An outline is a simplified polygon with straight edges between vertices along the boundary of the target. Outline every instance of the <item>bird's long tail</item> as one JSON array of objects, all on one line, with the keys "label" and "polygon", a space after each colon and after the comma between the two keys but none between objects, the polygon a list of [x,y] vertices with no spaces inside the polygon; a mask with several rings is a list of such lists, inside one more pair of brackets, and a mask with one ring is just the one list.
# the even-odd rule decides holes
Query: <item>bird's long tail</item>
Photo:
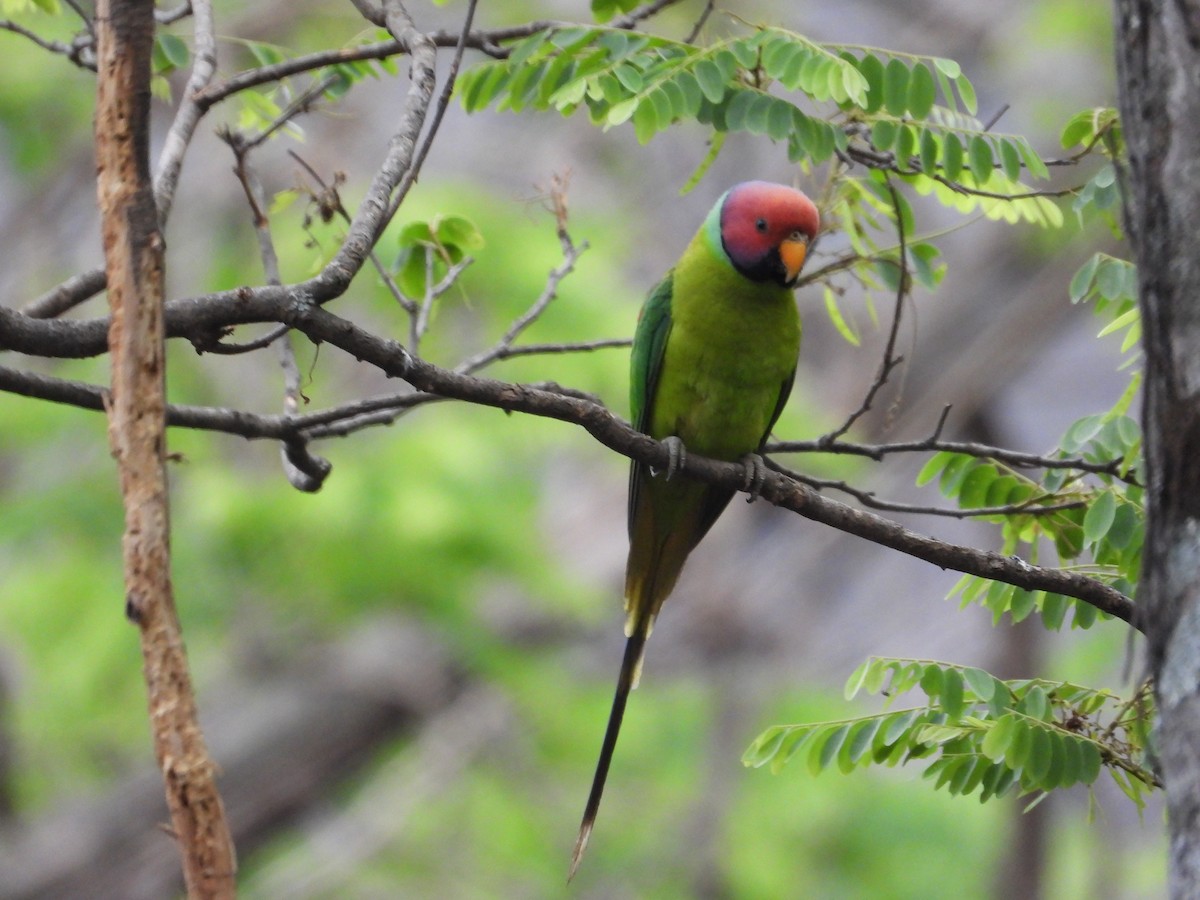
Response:
[{"label": "bird's long tail", "polygon": [[606,730],[590,793],[586,804],[572,857],[568,881],[574,877],[586,849],[597,813],[620,730],[629,693],[637,684],[646,642],[650,629],[650,621],[644,621],[634,628],[627,639],[624,654]]}]

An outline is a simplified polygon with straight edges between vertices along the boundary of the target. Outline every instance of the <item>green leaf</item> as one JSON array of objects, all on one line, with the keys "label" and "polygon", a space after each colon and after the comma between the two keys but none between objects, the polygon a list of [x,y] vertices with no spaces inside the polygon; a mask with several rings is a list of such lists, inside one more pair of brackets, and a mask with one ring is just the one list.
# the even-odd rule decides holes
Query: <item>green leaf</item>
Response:
[{"label": "green leaf", "polygon": [[942,155],[942,166],[944,176],[951,181],[956,180],[962,172],[964,153],[962,144],[957,135],[948,133],[944,137]]},{"label": "green leaf", "polygon": [[726,87],[726,81],[718,65],[710,59],[703,59],[697,63],[694,72],[700,88],[706,98],[713,103],[719,103],[725,95]]},{"label": "green leaf", "polygon": [[1117,504],[1115,494],[1111,491],[1104,491],[1088,509],[1083,522],[1083,535],[1086,543],[1095,543],[1105,537],[1115,520]]},{"label": "green leaf", "polygon": [[886,724],[883,728],[881,735],[883,746],[889,746],[895,744],[902,736],[906,735],[921,716],[921,711],[914,709],[896,713],[889,717]]},{"label": "green leaf", "polygon": [[1050,770],[1053,760],[1053,752],[1050,734],[1043,728],[1035,727],[1031,731],[1031,741],[1029,755],[1023,770],[1023,783],[1033,786],[1041,786]]},{"label": "green leaf", "polygon": [[962,675],[967,685],[971,690],[982,702],[990,702],[998,687],[996,680],[990,673],[975,667],[967,667],[962,670]]},{"label": "green leaf", "polygon": [[871,669],[872,659],[869,658],[858,666],[850,676],[845,684],[843,693],[846,700],[850,700],[854,698],[863,687],[866,681],[868,671]]},{"label": "green leaf", "polygon": [[908,89],[908,108],[914,118],[923,119],[927,117],[935,104],[936,96],[936,89],[933,75],[929,68],[923,63],[918,63],[912,67]]},{"label": "green leaf", "polygon": [[1061,735],[1057,731],[1047,730],[1044,732],[1047,738],[1049,751],[1049,763],[1046,771],[1041,779],[1041,785],[1046,790],[1053,790],[1062,784],[1064,775],[1065,755],[1065,744]]},{"label": "green leaf", "polygon": [[1048,697],[1045,690],[1039,684],[1032,684],[1016,706],[1018,711],[1036,720],[1044,720],[1047,716],[1050,707]]},{"label": "green leaf", "polygon": [[875,739],[875,734],[879,731],[882,719],[878,715],[871,718],[858,721],[852,727],[838,755],[838,767],[845,773],[849,773],[871,748],[871,744]]},{"label": "green leaf", "polygon": [[1042,600],[1042,624],[1052,632],[1062,628],[1062,619],[1067,616],[1067,599],[1061,594],[1053,594],[1047,593]]},{"label": "green leaf", "polygon": [[1019,181],[1021,172],[1021,165],[1020,152],[1016,145],[1007,137],[999,141],[1001,163],[1005,176],[1011,181],[1015,182]]},{"label": "green leaf", "polygon": [[970,170],[977,184],[984,185],[990,178],[994,169],[994,160],[992,148],[990,142],[981,135],[974,135],[969,142],[968,153]]},{"label": "green leaf", "polygon": [[860,338],[850,324],[843,316],[838,303],[837,296],[833,289],[827,285],[824,290],[824,298],[825,306],[831,322],[840,335],[849,343],[854,346],[860,346]]},{"label": "green leaf", "polygon": [[922,689],[930,698],[935,698],[941,693],[943,681],[943,670],[935,664],[930,664],[925,666],[919,682]]},{"label": "green leaf", "polygon": [[642,90],[644,85],[644,80],[640,71],[628,62],[623,62],[614,69],[613,73],[621,84],[629,91],[636,94]]},{"label": "green leaf", "polygon": [[607,22],[619,14],[629,12],[637,6],[637,0],[591,0],[591,9],[594,19],[601,23]]},{"label": "green leaf", "polygon": [[958,720],[964,713],[963,680],[959,671],[954,668],[947,668],[942,671],[941,702],[942,708],[952,720]]},{"label": "green leaf", "polygon": [[977,111],[976,94],[973,86],[965,74],[960,74],[955,80],[955,85],[963,107],[968,114],[975,115]]},{"label": "green leaf", "polygon": [[1129,503],[1119,503],[1114,511],[1113,522],[1107,532],[1106,537],[1110,545],[1119,550],[1124,550],[1129,547],[1141,524],[1136,509]]},{"label": "green leaf", "polygon": [[768,135],[775,141],[784,141],[791,135],[793,120],[793,107],[787,102],[774,98],[768,97],[768,103],[766,129]]},{"label": "green leaf", "polygon": [[1097,270],[1101,261],[1101,253],[1095,253],[1074,274],[1069,285],[1069,296],[1072,303],[1078,303],[1088,294]]},{"label": "green leaf", "polygon": [[744,89],[739,89],[732,96],[726,108],[725,115],[726,124],[730,131],[741,131],[748,130],[747,119],[751,106],[756,98],[755,92]]},{"label": "green leaf", "polygon": [[924,129],[921,133],[919,144],[920,148],[920,160],[921,170],[927,174],[935,174],[939,148],[938,140],[932,130]]},{"label": "green leaf", "polygon": [[1091,139],[1094,133],[1093,122],[1093,110],[1086,110],[1070,118],[1064,126],[1060,136],[1061,146],[1065,149],[1070,149],[1078,144],[1082,144]]},{"label": "green leaf", "polygon": [[[915,154],[917,143],[917,132],[912,126],[905,124],[900,124],[894,150],[896,160],[898,165],[905,167],[909,166]],[[907,225],[906,226],[906,234],[912,234]]]},{"label": "green leaf", "polygon": [[864,108],[867,113],[874,113],[881,109],[884,103],[884,67],[879,58],[872,54],[868,54],[859,61],[858,66],[859,70],[866,80],[868,86],[866,101]]},{"label": "green leaf", "polygon": [[1062,764],[1057,786],[1063,788],[1068,787],[1079,781],[1082,764],[1082,742],[1077,738],[1070,736],[1060,736],[1059,742],[1061,746]]},{"label": "green leaf", "polygon": [[1014,732],[1005,755],[1007,765],[1014,769],[1020,769],[1024,767],[1028,759],[1032,746],[1032,732],[1037,728],[1020,717],[1014,716],[1015,722]]},{"label": "green leaf", "polygon": [[1014,138],[1026,167],[1035,178],[1049,179],[1049,172],[1044,162],[1024,137]]},{"label": "green leaf", "polygon": [[647,144],[660,127],[655,105],[649,97],[645,97],[639,103],[633,114],[633,123],[636,137],[640,144]]},{"label": "green leaf", "polygon": [[1019,588],[1014,593],[1010,603],[1010,614],[1014,624],[1023,621],[1036,608],[1039,592]]},{"label": "green leaf", "polygon": [[[869,84],[850,60],[851,64],[838,66],[840,74],[840,85],[835,86],[835,94],[841,102],[849,101],[861,108],[866,104]],[[836,87],[841,87],[839,92]]]},{"label": "green leaf", "polygon": [[684,116],[695,117],[704,99],[704,95],[696,77],[692,72],[684,70],[674,76],[672,83],[677,85],[682,95],[683,101],[682,110]]},{"label": "green leaf", "polygon": [[939,483],[939,488],[945,497],[954,498],[958,496],[963,481],[975,463],[974,457],[961,454],[953,454],[954,458],[949,461],[944,468]]},{"label": "green leaf", "polygon": [[871,136],[872,144],[883,153],[892,149],[898,129],[897,123],[888,119],[879,119],[872,127]]},{"label": "green leaf", "polygon": [[1087,629],[1091,627],[1097,619],[1099,612],[1097,608],[1086,602],[1079,600],[1074,600],[1073,607],[1072,628]]},{"label": "green leaf", "polygon": [[465,252],[477,251],[483,248],[485,241],[477,226],[470,220],[462,216],[452,215],[438,218],[435,229],[436,239],[445,247],[456,247]]},{"label": "green leaf", "polygon": [[931,60],[934,64],[936,69],[950,79],[957,79],[961,74],[961,68],[958,63],[952,60],[944,58],[932,58]]},{"label": "green leaf", "polygon": [[950,461],[955,458],[955,454],[945,451],[940,451],[927,461],[918,474],[915,484],[919,487],[928,483],[938,476]]},{"label": "green leaf", "polygon": [[908,104],[908,92],[909,70],[902,60],[893,57],[887,65],[884,74],[883,86],[884,106],[892,116],[903,116],[907,110]]},{"label": "green leaf", "polygon": [[836,728],[823,738],[815,741],[809,757],[809,769],[813,774],[817,774],[828,766],[836,757],[849,732],[851,726],[847,723]]},{"label": "green leaf", "polygon": [[1102,761],[1100,750],[1092,741],[1080,740],[1080,746],[1081,756],[1077,781],[1086,784],[1092,784],[1100,774]]},{"label": "green leaf", "polygon": [[989,728],[980,745],[980,752],[989,759],[995,762],[1001,761],[1011,746],[1017,730],[1017,722],[1016,717],[1010,714],[1001,717]]},{"label": "green leaf", "polygon": [[162,33],[156,38],[155,49],[161,51],[163,58],[170,67],[178,69],[184,67],[188,64],[190,57],[188,46],[182,39],[175,35],[167,33]]},{"label": "green leaf", "polygon": [[998,471],[993,466],[986,464],[980,464],[973,467],[963,480],[958,499],[959,505],[963,508],[979,508],[985,505],[988,489],[998,475]]},{"label": "green leaf", "polygon": [[616,126],[621,124],[631,118],[638,107],[640,100],[636,97],[631,97],[616,104],[610,107],[606,116],[606,121],[609,126]]}]

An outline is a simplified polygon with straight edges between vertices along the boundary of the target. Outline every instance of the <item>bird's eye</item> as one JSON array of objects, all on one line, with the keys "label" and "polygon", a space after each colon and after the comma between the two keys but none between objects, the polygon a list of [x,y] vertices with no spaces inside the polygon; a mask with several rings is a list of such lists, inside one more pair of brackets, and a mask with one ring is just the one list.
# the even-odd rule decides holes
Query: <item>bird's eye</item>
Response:
[{"label": "bird's eye", "polygon": [[803,232],[798,229],[790,233],[788,240],[802,242],[808,244],[808,236]]},{"label": "bird's eye", "polygon": [[763,233],[767,232],[768,224],[766,220],[767,219],[759,217],[755,222],[755,226],[758,232]]}]

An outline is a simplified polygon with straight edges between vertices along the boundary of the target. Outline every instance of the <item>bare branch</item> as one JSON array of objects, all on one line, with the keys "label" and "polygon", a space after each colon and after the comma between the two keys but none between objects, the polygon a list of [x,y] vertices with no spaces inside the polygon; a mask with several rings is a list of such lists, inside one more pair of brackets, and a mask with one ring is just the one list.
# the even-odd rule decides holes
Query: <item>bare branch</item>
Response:
[{"label": "bare branch", "polygon": [[411,187],[416,182],[428,153],[437,134],[449,102],[460,68],[467,36],[474,18],[478,0],[469,0],[468,7],[452,60],[430,124],[412,163],[398,187],[388,209],[386,219],[390,220],[395,214]]},{"label": "bare branch", "polygon": [[[227,324],[271,321],[284,322],[319,343],[329,343],[390,376],[404,379],[418,391],[411,403],[427,403],[435,396],[556,419],[580,426],[608,448],[659,469],[665,469],[670,454],[662,444],[637,432],[598,403],[557,390],[498,381],[444,369],[414,357],[398,342],[371,333],[315,304],[298,302],[296,290],[269,287],[228,292],[166,304],[166,323],[169,334],[182,335]],[[769,502],[846,532],[946,568],[1035,590],[1040,589],[1075,597],[1132,624],[1134,602],[1108,585],[1078,573],[1038,567],[1014,557],[956,545],[919,534],[877,515],[839,503],[782,474],[770,472],[761,491]],[[104,320],[43,322],[28,319],[19,330],[12,322],[20,314],[0,308],[0,348],[16,334],[25,346],[50,346],[43,331],[50,326],[58,333],[57,341],[79,355],[94,355],[103,349],[92,345],[95,333],[103,334]],[[685,469],[689,475],[719,486],[742,490],[745,474],[742,464],[707,460],[689,453]],[[189,410],[191,427],[213,427],[195,424],[214,411]],[[223,431],[237,413],[220,410]],[[249,419],[247,431],[267,421],[266,417]],[[314,417],[300,417],[308,425]],[[279,437],[279,431],[262,437]]]},{"label": "bare branch", "polygon": [[184,6],[194,14],[192,69],[182,94],[181,101],[159,156],[155,185],[156,201],[161,222],[165,222],[169,216],[185,155],[205,110],[197,99],[198,95],[212,80],[216,67],[216,47],[215,26],[211,0],[197,0]]},{"label": "bare branch", "polygon": [[17,23],[8,19],[0,19],[0,31],[8,31],[26,38],[45,50],[64,57],[76,65],[94,72],[96,68],[92,36],[86,32],[77,36],[70,44],[45,38]]},{"label": "bare branch", "polygon": [[715,7],[715,0],[706,0],[705,6],[700,15],[697,19],[691,30],[685,38],[684,43],[689,44],[693,43],[699,36]]},{"label": "bare branch", "polygon": [[1053,457],[1018,451],[972,442],[945,441],[934,436],[923,440],[880,444],[864,444],[840,440],[825,442],[824,438],[812,441],[788,441],[771,443],[765,448],[768,453],[830,453],[863,456],[878,461],[891,454],[904,453],[949,452],[995,461],[1018,468],[1037,469],[1067,469],[1111,477],[1131,485],[1140,485],[1134,473],[1124,470],[1123,460],[1117,459],[1101,462],[1094,462],[1078,457]]},{"label": "bare branch", "polygon": [[832,443],[849,431],[856,421],[869,411],[879,391],[886,383],[893,370],[903,361],[894,354],[904,304],[909,288],[906,236],[899,195],[888,178],[885,185],[891,197],[896,220],[898,243],[898,259],[899,275],[892,321],[881,362],[875,378],[859,407],[837,429],[822,437],[819,442]]},{"label": "bare branch", "polygon": [[123,548],[126,614],[139,629],[153,740],[189,897],[232,898],[237,861],[216,780],[216,767],[208,752],[199,723],[170,576],[170,524],[166,468],[165,407],[165,331],[163,325],[164,245],[148,162],[151,52],[154,38],[153,4],[139,0],[99,0],[96,17],[98,73],[95,123],[98,197],[112,321],[109,339],[112,362],[112,392],[108,399],[109,439],[117,464],[125,514]]},{"label": "bare branch", "polygon": [[[265,210],[265,196],[260,182],[248,163],[248,155],[258,143],[244,141],[240,135],[226,132],[224,136],[235,154],[236,162],[235,170],[250,206],[259,243],[260,255],[267,282],[272,285],[282,285],[278,259],[270,229],[270,222]],[[327,459],[313,455],[309,450],[306,441],[298,435],[284,441],[281,448],[281,459],[286,477],[292,486],[304,492],[317,492],[333,468]],[[284,378],[284,415],[292,419],[299,410],[302,397],[301,376],[296,362],[289,331],[285,329],[275,341]],[[309,100],[299,98],[305,106]]]},{"label": "bare branch", "polygon": [[574,269],[578,259],[589,247],[586,241],[576,247],[567,228],[568,206],[566,196],[566,176],[555,176],[549,194],[556,221],[556,231],[563,253],[563,262],[550,272],[543,290],[526,312],[514,321],[495,346],[463,361],[454,370],[458,372],[469,373],[478,371],[496,360],[514,355],[512,345],[518,336],[542,315],[551,302],[555,299],[559,285]]},{"label": "bare branch", "polygon": [[817,479],[771,463],[775,470],[817,490],[834,489],[852,496],[865,506],[885,511],[963,519],[1004,516],[1037,516],[1086,507],[1085,501],[1079,500],[1043,505],[1050,497],[1046,495],[1032,498],[1020,504],[987,507],[965,508],[950,508],[919,505],[881,499],[872,492],[857,488],[842,480]]}]

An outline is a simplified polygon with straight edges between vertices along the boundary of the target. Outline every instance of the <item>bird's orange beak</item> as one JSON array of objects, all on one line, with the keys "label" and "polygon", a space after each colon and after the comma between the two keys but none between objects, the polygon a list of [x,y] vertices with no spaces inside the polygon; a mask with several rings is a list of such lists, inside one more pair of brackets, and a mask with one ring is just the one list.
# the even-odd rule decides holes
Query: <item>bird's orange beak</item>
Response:
[{"label": "bird's orange beak", "polygon": [[799,275],[807,255],[808,239],[801,234],[794,237],[790,236],[781,243],[779,249],[780,258],[786,270],[788,284],[794,283]]}]

